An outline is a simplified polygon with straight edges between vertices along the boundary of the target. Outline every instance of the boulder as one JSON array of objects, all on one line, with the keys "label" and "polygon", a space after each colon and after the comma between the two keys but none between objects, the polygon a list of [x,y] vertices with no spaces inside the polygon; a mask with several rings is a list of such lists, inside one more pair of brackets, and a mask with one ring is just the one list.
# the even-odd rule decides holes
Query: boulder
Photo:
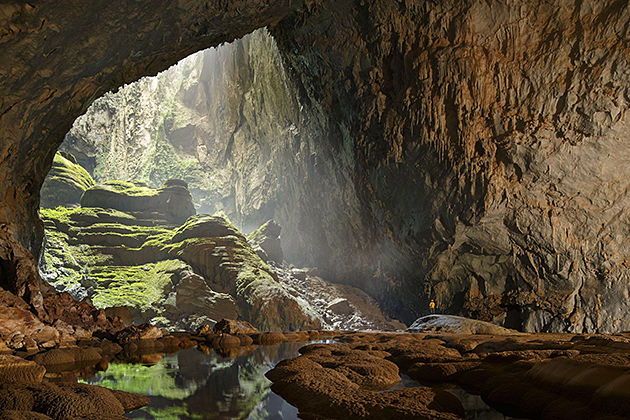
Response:
[{"label": "boulder", "polygon": [[43,324],[29,309],[25,302],[6,290],[0,289],[0,338],[8,348],[16,350],[22,349],[29,350],[37,350],[38,347],[46,348],[55,346],[59,340],[59,332],[53,327]]},{"label": "boulder", "polygon": [[224,349],[237,347],[241,346],[241,341],[239,337],[233,335],[227,334],[220,334],[213,338],[211,343],[214,348],[222,348]]},{"label": "boulder", "polygon": [[265,345],[271,345],[280,343],[285,342],[286,338],[283,333],[275,332],[264,332],[252,336],[253,340],[254,340],[254,344]]},{"label": "boulder", "polygon": [[280,239],[281,228],[275,221],[271,220],[264,224],[257,230],[248,235],[248,240],[256,250],[257,246],[265,252],[261,255],[266,257],[266,261],[272,261],[282,265],[284,257]]},{"label": "boulder", "polygon": [[418,319],[406,330],[410,332],[434,332],[447,333],[470,334],[514,335],[519,333],[517,331],[505,328],[488,322],[480,321],[462,317],[449,315],[429,315]]},{"label": "boulder", "polygon": [[218,334],[223,333],[235,335],[248,335],[257,334],[260,332],[249,323],[245,321],[239,320],[226,319],[222,319],[214,326],[213,331]]},{"label": "boulder", "polygon": [[36,354],[33,358],[33,361],[41,365],[49,367],[56,365],[68,365],[81,364],[96,363],[102,359],[102,353],[101,349],[94,347],[80,348],[82,347],[71,347],[69,348],[59,348]]},{"label": "boulder", "polygon": [[0,383],[41,383],[46,371],[44,367],[32,361],[28,361],[16,356],[10,355],[0,355]]},{"label": "boulder", "polygon": [[105,312],[108,317],[113,318],[117,317],[123,322],[125,326],[129,326],[133,324],[134,318],[132,311],[129,306],[115,306],[111,307],[105,308]]},{"label": "boulder", "polygon": [[176,287],[176,309],[181,314],[180,318],[193,314],[202,315],[214,320],[218,320],[224,318],[236,318],[238,315],[238,307],[235,301],[230,295],[213,291],[202,276],[198,275],[191,271],[187,271],[182,276]]},{"label": "boulder", "polygon": [[148,404],[148,399],[119,391],[115,392],[103,387],[84,384],[56,384],[44,383],[35,385],[0,384],[0,406],[5,410],[14,410],[20,412],[37,412],[38,414],[28,417],[14,417],[12,418],[44,419],[48,418],[59,419],[73,419],[77,418],[96,419],[109,419],[120,418],[129,409]]},{"label": "boulder", "polygon": [[148,340],[155,340],[164,337],[164,332],[160,329],[150,324],[147,323],[139,326],[131,326],[124,329],[117,333],[116,338],[119,343],[124,344],[133,342],[137,341]]},{"label": "boulder", "polygon": [[73,155],[62,151],[58,151],[54,158],[52,167],[45,180],[40,192],[40,206],[46,208],[54,208],[58,206],[75,206],[79,205],[83,193],[88,189],[94,186],[95,182],[87,171],[77,163]]}]

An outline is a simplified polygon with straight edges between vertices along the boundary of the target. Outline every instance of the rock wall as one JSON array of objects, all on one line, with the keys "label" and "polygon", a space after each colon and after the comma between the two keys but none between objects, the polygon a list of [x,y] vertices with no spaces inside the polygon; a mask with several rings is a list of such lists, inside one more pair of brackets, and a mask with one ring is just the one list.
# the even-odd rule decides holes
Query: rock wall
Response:
[{"label": "rock wall", "polygon": [[273,24],[301,5],[301,1],[279,0],[266,0],[201,3],[186,0],[175,3],[162,0],[132,4],[97,4],[83,0],[74,0],[61,5],[54,0],[36,3],[6,2],[0,5],[0,92],[0,197],[0,228],[3,233],[0,243],[0,276],[12,289],[16,278],[15,272],[36,290],[40,281],[33,268],[28,275],[23,267],[32,263],[21,256],[30,252],[39,256],[43,234],[42,225],[37,216],[40,188],[52,162],[54,154],[74,120],[85,111],[92,101],[106,92],[145,75],[155,74],[194,52],[243,36],[257,28]]},{"label": "rock wall", "polygon": [[[365,286],[405,320],[413,313],[426,313],[428,298],[435,298],[439,311],[465,314],[535,331],[611,331],[629,328],[628,229],[628,120],[625,113],[630,99],[628,50],[630,10],[625,2],[444,1],[358,2],[340,1],[332,8],[320,1],[310,5],[310,18],[283,21],[273,32],[304,96],[323,107],[332,128],[328,149],[337,151],[337,160],[347,163],[335,169],[353,179],[356,197],[333,193],[336,201],[358,209],[360,218],[348,211],[346,218],[325,211],[328,201],[308,201],[333,250],[328,263],[346,281],[369,278]],[[348,235],[344,228],[359,223],[361,236]],[[340,246],[355,253],[350,265]]]},{"label": "rock wall", "polygon": [[[6,198],[0,206],[0,219],[7,227],[9,249],[18,241],[37,254],[41,230],[36,220],[37,192],[54,152],[71,123],[96,96],[113,87],[164,68],[186,54],[269,24],[303,111],[297,122],[299,151],[282,187],[295,198],[273,209],[284,230],[285,257],[307,265],[318,265],[327,277],[363,287],[405,321],[427,312],[427,300],[434,297],[440,311],[470,315],[529,330],[599,331],[629,329],[628,229],[628,124],[625,110],[630,99],[628,50],[630,11],[626,2],[585,0],[581,2],[516,0],[502,2],[464,1],[380,1],[239,2],[169,6],[156,1],[154,7],[117,6],[85,15],[81,0],[59,6],[2,6],[2,56],[0,70],[3,95],[0,110],[3,141],[0,145],[0,190]],[[296,13],[287,14],[289,3]]]}]

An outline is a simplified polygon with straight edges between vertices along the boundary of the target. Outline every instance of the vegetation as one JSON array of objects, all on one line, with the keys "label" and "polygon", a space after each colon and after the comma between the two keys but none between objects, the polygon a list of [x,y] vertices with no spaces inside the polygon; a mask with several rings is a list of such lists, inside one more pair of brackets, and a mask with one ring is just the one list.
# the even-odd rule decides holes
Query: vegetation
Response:
[{"label": "vegetation", "polygon": [[75,186],[75,187],[84,191],[94,185],[95,183],[91,176],[81,165],[77,164],[72,155],[62,152],[57,152],[54,157],[51,176],[52,179],[64,179],[62,180]]},{"label": "vegetation", "polygon": [[158,195],[158,190],[150,187],[146,183],[135,181],[136,182],[124,181],[108,181],[103,184],[104,185],[119,193],[132,197],[152,197]]},{"label": "vegetation", "polygon": [[94,185],[94,181],[88,172],[76,162],[73,156],[64,152],[57,152],[54,157],[53,164],[48,176],[41,190],[41,201],[43,207],[55,207],[58,205],[78,205],[84,191],[85,191]]},{"label": "vegetation", "polygon": [[164,295],[171,291],[174,285],[179,279],[181,272],[190,268],[181,260],[167,260],[151,264],[147,264],[140,266],[110,266],[96,267],[90,272],[90,276],[97,281],[98,286],[92,299],[95,305],[102,308],[113,306],[130,306],[144,311],[157,307],[165,300]]},{"label": "vegetation", "polygon": [[[205,278],[211,288],[229,294],[234,297],[242,313],[263,328],[277,328],[287,310],[291,311],[295,308],[286,304],[292,299],[267,263],[260,258],[243,234],[237,230],[224,214],[191,216],[183,225],[176,227],[159,218],[153,218],[153,212],[126,212],[96,207],[58,207],[40,210],[40,215],[45,224],[47,242],[44,255],[43,275],[57,290],[67,291],[79,299],[90,298],[97,307],[126,306],[134,308],[146,319],[167,319],[177,313],[175,298],[178,284],[185,272],[193,271]],[[105,186],[131,197],[149,197],[157,191],[140,182],[111,181]]]}]

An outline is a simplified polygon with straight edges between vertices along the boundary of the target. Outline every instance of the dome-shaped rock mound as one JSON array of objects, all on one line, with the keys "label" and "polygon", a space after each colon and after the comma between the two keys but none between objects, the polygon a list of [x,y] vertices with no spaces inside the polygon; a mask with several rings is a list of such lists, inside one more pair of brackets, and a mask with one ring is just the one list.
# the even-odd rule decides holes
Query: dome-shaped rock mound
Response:
[{"label": "dome-shaped rock mound", "polygon": [[78,206],[82,196],[85,191],[96,184],[89,173],[80,165],[76,161],[73,155],[66,152],[61,151],[56,153],[53,161],[53,165],[41,189],[41,197],[40,206],[46,208],[53,208],[59,206]]},{"label": "dome-shaped rock mound", "polygon": [[481,334],[504,335],[517,334],[517,331],[509,329],[487,322],[457,316],[447,315],[429,315],[418,319],[406,330],[410,332],[431,332],[450,333],[473,334]]}]

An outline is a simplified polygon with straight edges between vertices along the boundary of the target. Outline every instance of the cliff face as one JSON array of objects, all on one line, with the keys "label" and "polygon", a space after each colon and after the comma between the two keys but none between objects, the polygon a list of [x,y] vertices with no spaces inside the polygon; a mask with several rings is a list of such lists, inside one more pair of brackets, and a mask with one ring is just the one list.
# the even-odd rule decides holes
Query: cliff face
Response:
[{"label": "cliff face", "polygon": [[[385,293],[391,309],[406,317],[424,310],[428,297],[434,297],[440,310],[498,320],[529,330],[580,331],[628,329],[628,228],[627,162],[629,157],[626,110],[629,98],[628,24],[630,12],[624,2],[462,2],[372,2],[362,6],[344,0],[331,9],[321,2],[311,7],[312,16],[305,20],[285,21],[273,32],[294,74],[300,75],[301,91],[322,107],[333,127],[329,149],[341,151],[348,163],[338,168],[353,180],[357,196],[336,195],[336,201],[358,209],[360,217],[329,217],[330,212],[311,210],[318,216],[333,250],[341,243],[358,254],[351,267],[340,263],[346,256],[332,251],[329,266],[342,268],[337,275],[347,279],[373,276],[368,286],[374,294]],[[360,221],[361,237],[346,234],[342,228]],[[313,205],[323,211],[326,204],[314,201]]]},{"label": "cliff face", "polygon": [[[285,103],[300,105],[291,117],[295,131],[276,142],[265,194],[258,195],[249,175],[241,177],[246,194],[240,202],[252,207],[247,213],[234,204],[235,213],[272,216],[282,224],[286,259],[319,267],[327,277],[363,287],[405,321],[426,312],[428,299],[434,298],[442,311],[471,315],[531,330],[591,331],[629,329],[628,212],[628,122],[626,116],[630,70],[628,55],[630,10],[624,1],[538,2],[523,0],[489,3],[475,0],[434,2],[417,0],[360,2],[319,0],[307,2],[218,2],[205,12],[202,6],[160,4],[132,11],[120,6],[88,16],[68,5],[2,6],[8,32],[2,34],[2,55],[19,57],[1,66],[3,98],[0,108],[3,142],[0,146],[0,190],[7,199],[0,205],[0,219],[6,226],[0,249],[21,249],[18,242],[37,252],[41,231],[35,217],[39,186],[71,121],[105,90],[166,67],[185,55],[268,24],[297,98]],[[231,156],[235,166],[245,161],[250,147],[236,128]],[[284,168],[280,156],[295,156]],[[2,265],[4,273],[17,265]]]}]

